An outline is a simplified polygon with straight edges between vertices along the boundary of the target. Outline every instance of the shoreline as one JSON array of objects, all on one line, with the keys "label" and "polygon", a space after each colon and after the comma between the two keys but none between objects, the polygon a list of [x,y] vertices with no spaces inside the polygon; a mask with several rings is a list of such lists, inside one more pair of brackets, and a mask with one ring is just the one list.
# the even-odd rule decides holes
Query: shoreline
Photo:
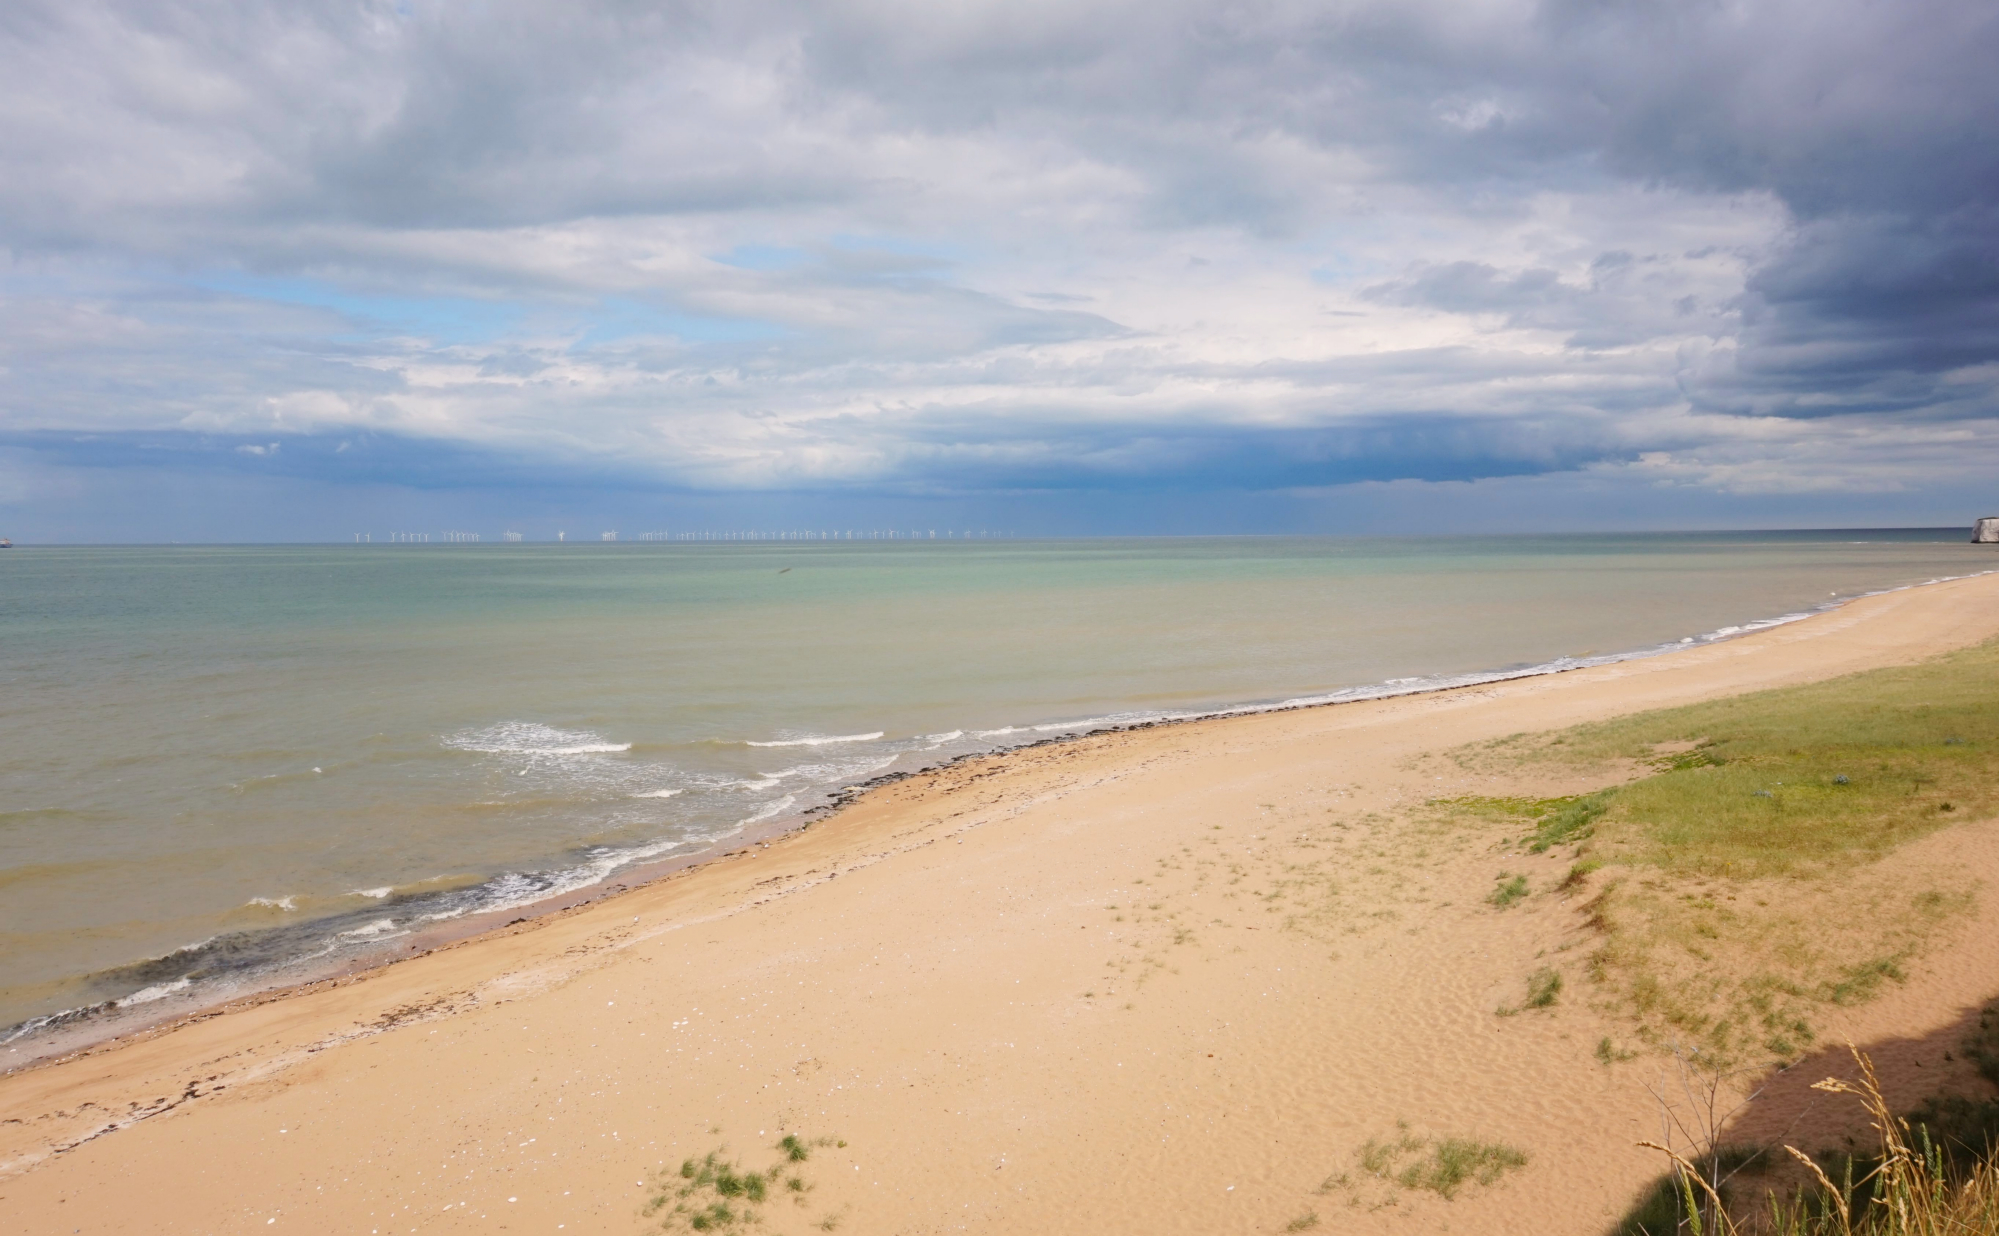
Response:
[{"label": "shoreline", "polygon": [[[131,995],[28,1019],[0,1029],[0,1049],[10,1057],[30,1048],[19,1060],[0,1059],[0,1078],[112,1045],[129,1038],[368,973],[486,933],[591,905],[827,822],[871,792],[906,780],[939,774],[969,761],[993,759],[1106,734],[1136,733],[1158,728],[1428,695],[1572,673],[1593,668],[1651,659],[1732,641],[1832,613],[1859,601],[1999,574],[1996,568],[1839,597],[1806,610],[1751,620],[1673,642],[1493,670],[1393,679],[1309,695],[1190,711],[1168,711],[1142,720],[1096,724],[1111,717],[1004,727],[989,733],[1046,732],[1048,737],[956,755],[916,769],[882,773],[828,794],[825,800],[803,809],[744,821],[737,829],[677,855],[634,862],[588,884],[517,905],[476,911],[414,927],[396,939],[399,945],[372,951],[363,946],[320,968],[297,960],[246,973],[238,986],[226,978],[202,982],[209,990],[180,999],[177,992],[130,1006]],[[161,1007],[127,1015],[125,1010],[154,1004]]]},{"label": "shoreline", "polygon": [[[833,819],[615,894],[369,971],[185,1020],[0,1078],[0,1217],[22,1230],[260,1231],[302,1221],[312,1230],[367,1230],[421,1215],[424,1230],[632,1229],[654,1171],[721,1146],[756,1161],[781,1132],[844,1142],[813,1151],[810,1211],[861,1231],[1091,1227],[1144,1233],[1277,1230],[1328,1196],[1313,1190],[1362,1144],[1408,1121],[1422,1135],[1479,1135],[1521,1145],[1530,1166],[1493,1191],[1335,1212],[1341,1230],[1501,1232],[1526,1209],[1560,1230],[1588,1230],[1621,1209],[1657,1164],[1628,1145],[1656,1125],[1647,1065],[1592,1062],[1603,1019],[1580,1002],[1548,1015],[1494,1018],[1528,967],[1589,937],[1581,909],[1553,893],[1501,915],[1483,904],[1500,863],[1553,890],[1561,862],[1462,843],[1400,842],[1378,822],[1448,793],[1574,792],[1456,768],[1431,756],[1478,741],[1913,661],[1999,633],[1999,580],[1976,578],[1869,598],[1802,622],[1657,658],[1429,694],[1102,733],[971,760],[862,794]],[[1908,987],[1827,1027],[1867,1042],[1933,1033],[1956,1016],[1959,995],[1999,991],[1999,978],[1954,955],[1912,970]],[[1350,910],[1292,929],[1263,899],[1316,853],[1335,859]],[[1921,844],[1950,858],[1952,845],[1991,824],[1972,820]]]}]

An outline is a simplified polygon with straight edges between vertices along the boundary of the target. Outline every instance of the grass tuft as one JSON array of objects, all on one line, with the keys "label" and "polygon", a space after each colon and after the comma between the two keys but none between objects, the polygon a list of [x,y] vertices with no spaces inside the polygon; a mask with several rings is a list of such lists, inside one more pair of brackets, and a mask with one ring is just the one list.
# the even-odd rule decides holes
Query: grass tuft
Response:
[{"label": "grass tuft", "polygon": [[1836,1005],[1849,1006],[1864,1003],[1872,999],[1885,981],[1904,982],[1906,977],[1898,962],[1899,958],[1878,958],[1871,961],[1845,968],[1840,979],[1827,985],[1823,998]]},{"label": "grass tuft", "polygon": [[1405,1189],[1435,1192],[1449,1201],[1468,1183],[1490,1187],[1508,1171],[1522,1167],[1529,1161],[1525,1153],[1508,1145],[1469,1138],[1426,1139],[1412,1135],[1404,1125],[1395,1140],[1382,1142],[1371,1139],[1357,1152],[1362,1170],[1371,1176],[1392,1181]]},{"label": "grass tuft", "polygon": [[[1692,1231],[1711,1222],[1712,1211],[1703,1207],[1688,1205],[1683,1169],[1661,1177],[1648,1188],[1635,1206],[1611,1229],[1611,1236],[1667,1236]],[[1738,1176],[1756,1171],[1767,1165],[1767,1156],[1753,1146],[1725,1145],[1695,1159],[1690,1165],[1701,1180],[1711,1182],[1725,1204],[1732,1204],[1741,1190],[1734,1182]]]},{"label": "grass tuft", "polygon": [[1586,839],[1592,832],[1595,821],[1605,813],[1614,790],[1606,790],[1568,800],[1550,800],[1561,804],[1539,821],[1526,846],[1531,852],[1542,853],[1556,845]]},{"label": "grass tuft", "polygon": [[[726,1148],[718,1147],[699,1159],[688,1157],[674,1170],[663,1170],[651,1196],[640,1211],[647,1218],[662,1214],[661,1226],[665,1231],[732,1232],[763,1223],[762,1207],[771,1200],[771,1191],[791,1166],[809,1159],[809,1143],[795,1135],[787,1135],[776,1145],[782,1157],[767,1169],[752,1171],[727,1155]],[[794,1174],[784,1181],[786,1193],[798,1206],[805,1207],[813,1187],[802,1175]]]},{"label": "grass tuft", "polygon": [[1508,821],[1531,821],[1535,828],[1525,839],[1526,849],[1538,854],[1558,844],[1583,840],[1589,835],[1593,822],[1604,813],[1611,791],[1601,791],[1589,795],[1543,798],[1467,796],[1433,801],[1432,805],[1457,813]]},{"label": "grass tuft", "polygon": [[1557,891],[1568,892],[1583,886],[1589,875],[1602,868],[1603,862],[1592,859],[1584,859],[1574,863],[1557,886]]},{"label": "grass tuft", "polygon": [[1541,1009],[1550,1008],[1556,1003],[1563,986],[1562,975],[1553,969],[1544,967],[1535,971],[1527,977],[1527,996],[1520,1007],[1503,1006],[1496,1011],[1501,1016],[1511,1016],[1525,1009]]},{"label": "grass tuft", "polygon": [[1526,876],[1502,872],[1497,878],[1498,884],[1485,900],[1497,908],[1504,909],[1525,898],[1529,892],[1529,884]]}]

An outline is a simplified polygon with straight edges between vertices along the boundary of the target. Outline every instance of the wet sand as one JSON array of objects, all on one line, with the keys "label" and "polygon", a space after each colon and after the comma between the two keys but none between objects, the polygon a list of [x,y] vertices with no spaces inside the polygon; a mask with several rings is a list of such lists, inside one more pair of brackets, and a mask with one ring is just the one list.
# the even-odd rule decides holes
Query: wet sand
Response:
[{"label": "wet sand", "polygon": [[[1999,577],[1986,576],[1863,599],[1809,620],[1680,654],[1477,688],[1108,734],[971,761],[872,791],[828,821],[619,895],[449,945],[367,973],[247,1001],[0,1078],[0,1230],[27,1232],[639,1232],[655,1172],[720,1147],[760,1167],[781,1135],[831,1139],[795,1170],[811,1191],[770,1205],[762,1230],[859,1232],[1268,1232],[1316,1212],[1322,1230],[1373,1232],[1599,1231],[1660,1168],[1634,1141],[1658,1132],[1657,1058],[1600,1065],[1593,1047],[1618,1028],[1577,997],[1546,1012],[1496,1017],[1534,968],[1583,954],[1591,938],[1575,903],[1544,894],[1500,915],[1482,901],[1502,867],[1550,887],[1565,859],[1502,853],[1505,834],[1404,828],[1395,813],[1432,797],[1587,788],[1468,772],[1433,754],[1470,742],[1915,660],[1999,634]],[[1986,892],[1944,946],[1882,1000],[1829,1017],[1824,1040],[1851,1035],[1916,1085],[1968,1008],[1999,993],[1999,899]],[[1526,1167],[1449,1201],[1364,1180],[1320,1189],[1401,1122],[1416,1134],[1474,1136],[1520,1147]],[[1948,863],[1999,888],[1999,835],[1975,820],[1906,848],[1889,863]],[[1295,876],[1334,871],[1334,891],[1303,904]],[[1743,1119],[1800,1127],[1775,1095]]]}]

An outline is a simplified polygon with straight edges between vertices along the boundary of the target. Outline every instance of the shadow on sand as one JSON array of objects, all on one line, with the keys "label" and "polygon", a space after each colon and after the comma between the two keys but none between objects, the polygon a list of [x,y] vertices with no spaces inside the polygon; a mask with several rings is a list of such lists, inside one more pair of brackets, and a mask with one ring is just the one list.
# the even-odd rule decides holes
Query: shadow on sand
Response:
[{"label": "shadow on sand", "polygon": [[[1669,1063],[1653,1090],[1661,1096],[1661,1123],[1674,1131],[1662,1138],[1683,1153],[1710,1152],[1698,1160],[1705,1176],[1719,1157],[1731,1208],[1762,1209],[1769,1193],[1787,1199],[1809,1183],[1805,1170],[1782,1149],[1787,1145],[1810,1154],[1837,1180],[1850,1162],[1858,1179],[1881,1140],[1856,1097],[1814,1088],[1828,1078],[1856,1085],[1861,1072],[1847,1043],[1825,1043],[1787,1067],[1771,1071],[1750,1085],[1751,1098],[1721,1117],[1715,1130],[1706,1102],[1713,1079],[1690,1067]],[[1959,1008],[1948,1022],[1923,1035],[1881,1038],[1853,1045],[1872,1062],[1879,1087],[1891,1110],[1928,1128],[1960,1168],[1999,1145],[1999,996]],[[1609,1231],[1620,1236],[1664,1236],[1679,1229],[1680,1206],[1669,1176],[1663,1174]]]}]

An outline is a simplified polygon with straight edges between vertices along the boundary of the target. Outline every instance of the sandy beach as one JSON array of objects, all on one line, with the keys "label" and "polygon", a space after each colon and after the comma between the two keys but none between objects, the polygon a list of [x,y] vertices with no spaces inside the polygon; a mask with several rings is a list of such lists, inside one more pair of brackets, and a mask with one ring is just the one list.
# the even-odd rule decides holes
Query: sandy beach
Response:
[{"label": "sandy beach", "polygon": [[[872,791],[827,820],[623,893],[444,946],[373,971],[230,1006],[0,1078],[0,1232],[632,1232],[658,1229],[641,1211],[665,1171],[717,1151],[754,1168],[779,1162],[787,1134],[805,1149],[759,1225],[764,1232],[1278,1232],[1314,1216],[1321,1231],[1405,1232],[1602,1231],[1662,1168],[1636,1141],[1658,1135],[1665,1065],[1656,1053],[1604,1064],[1592,1049],[1623,1028],[1582,995],[1541,1012],[1499,1017],[1531,971],[1552,965],[1583,993],[1584,896],[1540,895],[1501,915],[1484,898],[1502,868],[1552,888],[1567,859],[1508,849],[1519,831],[1422,829],[1406,813],[1433,798],[1588,791],[1542,772],[1473,770],[1441,753],[1505,736],[1915,661],[1999,635],[1999,575],[1864,598],[1807,620],[1657,658],[1433,694],[1109,733],[965,762]],[[1912,1096],[1955,1066],[1942,1058],[1968,1013],[1999,989],[1999,823],[1974,819],[1938,831],[1882,860],[1902,872],[1948,868],[1978,884],[1976,903],[1895,987],[1830,1017],[1811,1055],[1736,1119],[1742,1129],[1819,1144],[1851,1126],[1854,1113],[1810,1102],[1848,1035]],[[1354,1177],[1361,1147],[1400,1136],[1486,1138],[1524,1151],[1526,1165],[1451,1198]]]}]

